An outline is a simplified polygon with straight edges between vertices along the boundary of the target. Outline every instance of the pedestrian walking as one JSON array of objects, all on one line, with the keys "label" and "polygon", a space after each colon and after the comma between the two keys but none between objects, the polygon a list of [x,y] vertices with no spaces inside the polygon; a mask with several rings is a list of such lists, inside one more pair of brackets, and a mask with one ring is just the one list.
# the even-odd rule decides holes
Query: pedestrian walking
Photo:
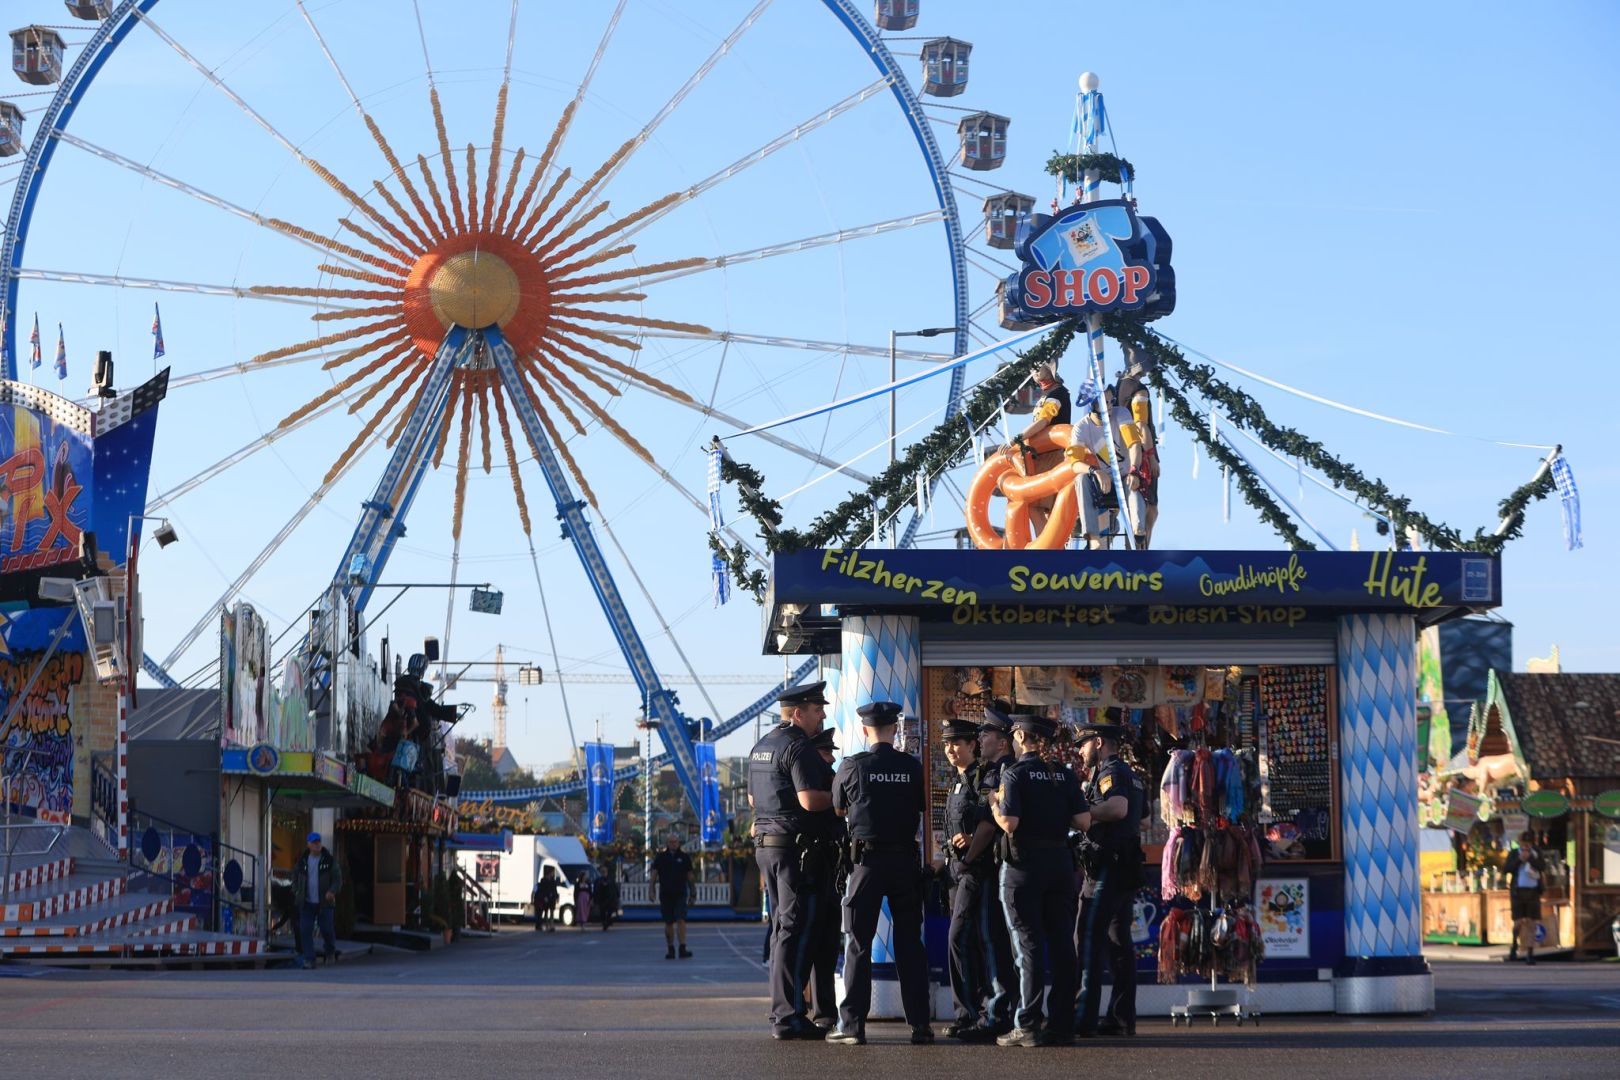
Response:
[{"label": "pedestrian walking", "polygon": [[1527,830],[1519,838],[1518,846],[1510,852],[1504,864],[1504,874],[1511,890],[1510,912],[1514,925],[1514,937],[1507,960],[1516,961],[1522,945],[1525,959],[1526,964],[1534,965],[1535,931],[1541,916],[1541,899],[1544,886],[1545,862],[1535,847],[1535,834]]},{"label": "pedestrian walking", "polygon": [[666,941],[666,959],[677,959],[677,940],[681,959],[690,958],[693,954],[687,949],[686,934],[686,922],[691,889],[692,859],[682,848],[680,834],[671,831],[666,840],[666,848],[653,861],[651,866],[652,882],[657,886]]},{"label": "pedestrian walking", "polygon": [[[1074,935],[1080,971],[1080,987],[1075,1019],[1076,1036],[1135,1035],[1136,957],[1131,933],[1135,896],[1142,883],[1143,854],[1139,828],[1146,808],[1146,790],[1137,774],[1119,755],[1122,732],[1120,709],[1108,708],[1103,721],[1083,726],[1080,736],[1079,757],[1086,779],[1082,792],[1088,805],[1091,824],[1082,848],[1085,877]],[[1110,999],[1106,1013],[1099,1022],[1103,970],[1111,975]]]},{"label": "pedestrian walking", "polygon": [[336,899],[343,886],[342,870],[338,861],[323,845],[321,832],[310,832],[306,838],[307,847],[294,864],[292,882],[293,894],[300,902],[299,919],[301,954],[300,967],[310,968],[315,966],[315,931],[318,923],[327,962],[336,963],[337,955],[334,920]]},{"label": "pedestrian walking", "polygon": [[825,714],[825,681],[788,687],[777,698],[783,720],[752,747],[749,760],[749,800],[754,812],[755,853],[771,917],[769,972],[772,1034],[775,1039],[819,1039],[827,1034],[807,1019],[804,989],[810,963],[807,936],[817,917],[817,894],[805,884],[801,860],[805,815],[830,808],[832,775],[809,741],[822,730]]},{"label": "pedestrian walking", "polygon": [[604,864],[602,875],[593,900],[593,908],[601,923],[601,931],[606,932],[618,914],[620,902],[620,890],[617,877],[617,868],[613,863]]},{"label": "pedestrian walking", "polygon": [[875,701],[858,709],[869,750],[845,757],[833,782],[833,805],[848,825],[853,863],[844,904],[845,984],[838,1030],[827,1037],[832,1044],[859,1045],[866,1042],[865,1024],[871,1001],[871,950],[882,906],[887,902],[904,1017],[911,1030],[911,1044],[932,1044],[930,987],[922,933],[922,869],[917,838],[927,801],[922,766],[916,758],[893,748],[893,739],[902,708],[894,702]]},{"label": "pedestrian walking", "polygon": [[554,866],[548,864],[543,869],[542,874],[535,884],[531,897],[536,932],[554,932],[554,922],[559,892],[559,888]]},{"label": "pedestrian walking", "polygon": [[593,897],[593,888],[588,868],[579,873],[574,882],[575,925],[583,930],[591,920]]},{"label": "pedestrian walking", "polygon": [[[1084,830],[1091,825],[1078,782],[1066,765],[1046,762],[1042,756],[1056,734],[1056,723],[1043,717],[1023,714],[1011,718],[1017,762],[1003,771],[1000,788],[990,796],[993,816],[1003,833],[1002,897],[1013,939],[1021,986],[1015,1029],[997,1039],[998,1045],[1028,1047],[1072,1044],[1076,957],[1071,944],[1077,909],[1074,860],[1067,839],[1070,828]],[[1045,966],[1050,965],[1051,985],[1043,1000]]]}]

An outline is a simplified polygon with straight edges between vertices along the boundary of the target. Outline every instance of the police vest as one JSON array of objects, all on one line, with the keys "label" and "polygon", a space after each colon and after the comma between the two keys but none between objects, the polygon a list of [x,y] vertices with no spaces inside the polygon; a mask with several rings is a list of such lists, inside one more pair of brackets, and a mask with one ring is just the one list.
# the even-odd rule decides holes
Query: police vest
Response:
[{"label": "police vest", "polygon": [[1117,756],[1102,763],[1089,780],[1085,790],[1087,802],[1093,806],[1115,796],[1124,796],[1128,803],[1126,815],[1122,820],[1094,824],[1088,832],[1089,838],[1106,848],[1117,851],[1140,847],[1140,825],[1146,806],[1146,794],[1140,779],[1132,768]]},{"label": "police vest", "polygon": [[983,817],[983,806],[979,790],[982,774],[982,767],[976,763],[964,772],[958,774],[952,781],[945,812],[946,841],[958,833],[963,833],[971,837]]},{"label": "police vest", "polygon": [[791,774],[792,765],[800,753],[815,753],[802,729],[790,724],[781,724],[766,734],[751,750],[748,769],[749,793],[752,799],[755,818],[755,835],[794,834],[800,831],[804,815]]},{"label": "police vest", "polygon": [[849,833],[852,838],[873,843],[901,843],[915,839],[920,825],[924,799],[922,765],[917,759],[886,744],[877,744],[873,751],[846,756],[834,784],[835,805],[846,808]]}]

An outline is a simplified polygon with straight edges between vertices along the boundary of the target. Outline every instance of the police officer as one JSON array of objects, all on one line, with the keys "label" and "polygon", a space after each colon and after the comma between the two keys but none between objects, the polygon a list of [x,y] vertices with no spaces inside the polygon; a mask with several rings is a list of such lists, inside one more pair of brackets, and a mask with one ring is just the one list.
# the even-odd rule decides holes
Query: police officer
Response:
[{"label": "police officer", "polygon": [[955,771],[947,798],[944,817],[944,849],[935,865],[935,874],[952,884],[950,924],[948,938],[948,968],[956,1019],[946,1030],[947,1037],[958,1038],[981,1027],[981,1017],[986,988],[986,967],[978,915],[984,879],[991,868],[987,856],[970,866],[965,859],[986,809],[979,789],[981,774],[977,744],[978,724],[953,718],[943,724],[942,737],[946,759]]},{"label": "police officer", "polygon": [[917,837],[927,802],[921,762],[893,747],[893,739],[902,708],[893,702],[877,701],[858,708],[869,750],[845,757],[833,782],[833,806],[847,821],[854,860],[844,904],[845,961],[844,968],[845,994],[840,1006],[840,1027],[827,1041],[845,1045],[865,1044],[865,1025],[871,997],[871,948],[883,902],[888,901],[902,1005],[913,1044],[932,1044],[930,986],[922,935],[922,872]]},{"label": "police officer", "polygon": [[[825,810],[807,814],[805,833],[810,843],[802,866],[809,880],[805,883],[815,892],[816,921],[810,929],[809,995],[811,1004],[809,1019],[826,1033],[837,1025],[838,1017],[835,983],[835,969],[841,942],[841,915],[840,894],[835,885],[840,854],[847,832],[844,820],[830,807]],[[826,727],[810,742],[830,772],[837,748],[834,728]]]},{"label": "police officer", "polygon": [[[1084,847],[1085,879],[1074,938],[1081,972],[1079,999],[1075,1016],[1076,1035],[1135,1035],[1136,964],[1131,932],[1134,898],[1141,884],[1143,855],[1139,830],[1147,800],[1144,786],[1134,770],[1118,756],[1123,731],[1120,709],[1105,709],[1103,720],[1081,728],[1079,755],[1086,779],[1083,791],[1090,808],[1090,825]],[[1107,1015],[1098,1023],[1104,967],[1109,971],[1112,982]]]},{"label": "police officer", "polygon": [[1017,999],[1017,969],[1013,964],[1013,944],[1001,902],[1000,867],[996,841],[1002,835],[990,813],[990,793],[1001,788],[1001,771],[1013,763],[1013,724],[1006,711],[1012,706],[999,698],[986,708],[978,728],[978,820],[966,849],[958,855],[952,869],[957,891],[953,906],[950,934],[958,934],[957,910],[971,914],[970,930],[982,964],[977,988],[981,998],[978,1023],[955,1034],[963,1043],[990,1043],[1013,1029],[1013,1006]]},{"label": "police officer", "polygon": [[[1041,716],[1015,715],[1012,724],[1017,761],[1001,773],[1001,786],[992,796],[991,806],[995,821],[1005,834],[1001,887],[1016,952],[1021,991],[1015,1029],[997,1039],[998,1046],[1029,1046],[1071,1045],[1075,987],[1075,954],[1069,945],[1077,909],[1074,865],[1067,839],[1070,828],[1085,829],[1090,821],[1078,782],[1066,765],[1044,761],[1041,755],[1056,734],[1056,724]],[[1051,988],[1043,1009],[1043,955],[1051,970]]]},{"label": "police officer", "polygon": [[831,771],[812,746],[811,739],[821,732],[825,715],[824,681],[791,686],[778,696],[782,720],[751,749],[748,776],[750,802],[753,808],[756,857],[771,916],[770,963],[771,1024],[774,1039],[819,1039],[826,1033],[807,1019],[804,988],[809,971],[809,931],[816,923],[819,895],[805,883],[801,861],[808,815],[830,808]]}]

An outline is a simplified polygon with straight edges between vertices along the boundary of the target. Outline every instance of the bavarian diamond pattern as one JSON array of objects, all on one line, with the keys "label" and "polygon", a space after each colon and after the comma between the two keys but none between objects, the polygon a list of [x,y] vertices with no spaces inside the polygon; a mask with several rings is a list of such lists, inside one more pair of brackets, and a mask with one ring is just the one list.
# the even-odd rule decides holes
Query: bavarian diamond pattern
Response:
[{"label": "bavarian diamond pattern", "polygon": [[1409,615],[1357,614],[1340,618],[1338,636],[1343,844],[1346,876],[1345,914],[1347,955],[1360,957],[1411,956],[1421,955],[1421,908],[1417,825],[1415,627]]},{"label": "bavarian diamond pattern", "polygon": [[857,708],[876,699],[898,702],[909,717],[920,712],[922,674],[919,625],[916,617],[888,615],[878,616],[845,615],[842,620],[842,669],[837,679],[833,713],[839,733],[840,754],[846,754],[865,749]]}]

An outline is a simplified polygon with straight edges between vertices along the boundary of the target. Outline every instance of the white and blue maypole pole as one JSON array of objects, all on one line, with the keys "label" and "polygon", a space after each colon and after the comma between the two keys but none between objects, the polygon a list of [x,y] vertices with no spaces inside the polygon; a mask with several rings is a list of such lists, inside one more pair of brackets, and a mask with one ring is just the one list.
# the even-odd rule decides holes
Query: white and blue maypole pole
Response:
[{"label": "white and blue maypole pole", "polygon": [[[1108,468],[1120,515],[1125,518],[1127,527],[1122,530],[1126,547],[1132,547],[1136,524],[1129,520],[1129,506],[1118,465],[1117,441],[1113,437],[1111,418],[1106,398],[1107,381],[1104,360],[1104,342],[1100,315],[1093,314],[1086,317],[1087,336],[1093,373],[1098,391],[1095,403],[1102,431],[1109,433],[1106,444],[1111,451],[1107,456]],[[1089,156],[1099,153],[1101,137],[1106,130],[1106,115],[1103,97],[1099,90],[1100,80],[1096,73],[1086,72],[1079,77],[1079,111],[1082,153]],[[1087,168],[1081,172],[1079,200],[1082,204],[1097,202],[1100,197],[1101,172],[1095,168]]]}]

